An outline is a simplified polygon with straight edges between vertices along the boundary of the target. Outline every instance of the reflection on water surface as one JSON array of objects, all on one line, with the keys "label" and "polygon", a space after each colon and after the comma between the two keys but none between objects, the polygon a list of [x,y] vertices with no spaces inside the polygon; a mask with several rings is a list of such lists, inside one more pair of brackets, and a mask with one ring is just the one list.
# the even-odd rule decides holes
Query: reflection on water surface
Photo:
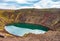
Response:
[{"label": "reflection on water surface", "polygon": [[6,26],[5,25],[5,30],[10,33],[17,36],[24,36],[22,35],[30,33],[37,34],[43,34],[48,31],[48,28],[45,27],[41,25],[32,24],[24,23],[12,23],[14,24],[10,24]]}]

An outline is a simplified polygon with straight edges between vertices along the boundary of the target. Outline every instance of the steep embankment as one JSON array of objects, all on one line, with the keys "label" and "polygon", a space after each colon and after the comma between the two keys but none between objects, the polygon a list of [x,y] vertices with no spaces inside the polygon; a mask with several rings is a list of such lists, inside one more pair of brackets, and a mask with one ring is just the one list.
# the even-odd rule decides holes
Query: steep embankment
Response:
[{"label": "steep embankment", "polygon": [[[56,30],[60,28],[59,24],[60,26],[59,22],[60,24],[59,20],[60,22],[60,9],[22,9],[21,8],[20,13],[23,13],[17,16],[20,16],[16,19],[22,22],[29,23],[38,24],[46,26],[50,29],[52,30]],[[57,26],[56,27],[56,25],[57,25]]]},{"label": "steep embankment", "polygon": [[60,32],[60,9],[22,9],[20,10],[0,10],[0,32],[2,32],[3,31],[4,33],[4,28],[3,27],[7,24],[17,22],[21,22],[30,23],[43,25],[48,27],[49,29],[54,30],[59,30]]}]

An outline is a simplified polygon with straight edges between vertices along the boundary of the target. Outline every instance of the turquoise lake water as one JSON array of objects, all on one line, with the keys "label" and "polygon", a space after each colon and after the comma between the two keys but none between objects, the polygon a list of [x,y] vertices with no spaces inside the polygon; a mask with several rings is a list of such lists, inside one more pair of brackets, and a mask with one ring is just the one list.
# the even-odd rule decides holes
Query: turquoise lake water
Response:
[{"label": "turquoise lake water", "polygon": [[35,34],[43,34],[48,31],[48,28],[44,26],[35,24],[23,23],[11,23],[13,24],[9,24],[5,26],[5,29],[7,32],[17,36],[24,36],[24,34],[32,33]]}]

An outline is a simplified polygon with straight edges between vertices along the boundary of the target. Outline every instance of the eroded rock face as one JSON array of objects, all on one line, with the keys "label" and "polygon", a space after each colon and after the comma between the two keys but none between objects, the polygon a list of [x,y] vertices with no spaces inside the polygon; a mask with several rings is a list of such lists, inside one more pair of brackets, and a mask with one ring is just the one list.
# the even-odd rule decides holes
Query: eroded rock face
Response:
[{"label": "eroded rock face", "polygon": [[[40,25],[47,26],[48,28],[52,30],[56,30],[56,28],[59,28],[56,26],[56,27],[54,27],[55,24],[58,24],[59,21],[60,21],[60,17],[59,16],[60,16],[60,13],[59,10],[51,10],[51,9],[50,10],[47,10],[45,11],[45,10],[34,10],[34,9],[32,10],[32,9],[28,11],[27,9],[25,12],[23,11],[22,12],[24,12],[24,13],[23,13],[20,15],[21,17],[18,18],[21,22],[25,22],[26,23],[40,24]],[[60,27],[60,26],[59,27]]]},{"label": "eroded rock face", "polygon": [[[25,38],[26,40],[27,41],[60,41],[60,32],[56,31],[48,31],[47,33],[40,35],[36,35],[32,34],[31,36],[31,34],[29,35]],[[27,40],[27,38],[28,38],[28,39]]]},{"label": "eroded rock face", "polygon": [[[57,27],[59,30],[60,26],[54,26],[57,25],[55,24],[60,25],[58,24],[60,20],[60,9],[22,9],[20,10],[12,10],[14,11],[10,10],[11,11],[8,10],[4,11],[6,10],[2,10],[0,13],[1,13],[0,16],[0,23],[2,24],[3,22],[4,26],[6,24],[17,22],[22,22],[25,23],[23,22],[27,23],[38,24],[45,26],[47,26],[47,27],[52,30],[57,30]],[[1,17],[1,15],[2,15],[2,16]],[[2,22],[1,23],[1,21],[2,21]],[[3,27],[3,26],[2,25],[2,27]]]},{"label": "eroded rock face", "polygon": [[[3,27],[7,24],[9,24],[9,23],[14,23],[14,22],[25,22],[25,23],[40,24],[40,25],[47,26],[50,30],[54,30],[54,31],[49,31],[46,33],[45,34],[35,35],[35,34],[30,34],[24,37],[16,37],[16,36],[13,36],[11,37],[10,35],[9,37],[4,37],[2,38],[2,37],[0,37],[0,41],[60,41],[60,9],[43,9],[42,11],[41,9],[22,9],[22,10],[18,10],[16,11],[15,10],[12,12],[12,11],[10,11],[8,12],[8,9],[6,13],[3,9],[0,13],[0,29],[3,29],[3,33],[2,30],[0,30],[0,32],[2,32],[2,34],[1,34],[3,37],[4,35],[7,36],[5,35],[7,32],[5,32]],[[4,14],[5,13],[5,15]],[[4,12],[4,13],[3,13]],[[4,16],[3,15],[4,15]],[[5,33],[5,34],[4,33]]]},{"label": "eroded rock face", "polygon": [[23,37],[11,37],[1,38],[0,36],[0,41],[60,41],[60,32],[58,31],[48,31],[47,33],[43,34],[36,35],[34,34],[28,34],[27,36]]}]

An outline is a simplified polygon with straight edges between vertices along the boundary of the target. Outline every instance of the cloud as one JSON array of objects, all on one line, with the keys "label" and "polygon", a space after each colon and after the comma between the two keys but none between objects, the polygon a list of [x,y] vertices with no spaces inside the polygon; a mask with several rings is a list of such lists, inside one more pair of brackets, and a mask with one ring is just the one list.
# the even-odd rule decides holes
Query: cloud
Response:
[{"label": "cloud", "polygon": [[[8,10],[10,8],[12,9],[12,8],[15,9],[15,8],[19,8],[24,6],[24,7],[30,7],[33,6],[34,3],[38,2],[38,1],[40,1],[40,0],[2,0],[2,1],[0,1],[0,8],[5,8],[6,7]],[[1,5],[2,3],[3,5]],[[3,3],[4,3],[4,4]],[[2,6],[3,6],[3,7]],[[14,7],[14,8],[13,8]]]},{"label": "cloud", "polygon": [[0,0],[0,8],[3,9],[15,9],[28,8],[41,8],[39,9],[44,8],[60,8],[60,1],[56,0],[58,1],[54,0],[55,1],[51,0]]},{"label": "cloud", "polygon": [[60,0],[53,0],[51,1],[56,2],[60,1]]},{"label": "cloud", "polygon": [[33,5],[36,7],[47,8],[59,8],[60,6],[60,2],[54,2],[51,0],[43,0]]},{"label": "cloud", "polygon": [[4,5],[0,5],[0,9],[17,9],[17,7],[15,6],[10,6]]}]

